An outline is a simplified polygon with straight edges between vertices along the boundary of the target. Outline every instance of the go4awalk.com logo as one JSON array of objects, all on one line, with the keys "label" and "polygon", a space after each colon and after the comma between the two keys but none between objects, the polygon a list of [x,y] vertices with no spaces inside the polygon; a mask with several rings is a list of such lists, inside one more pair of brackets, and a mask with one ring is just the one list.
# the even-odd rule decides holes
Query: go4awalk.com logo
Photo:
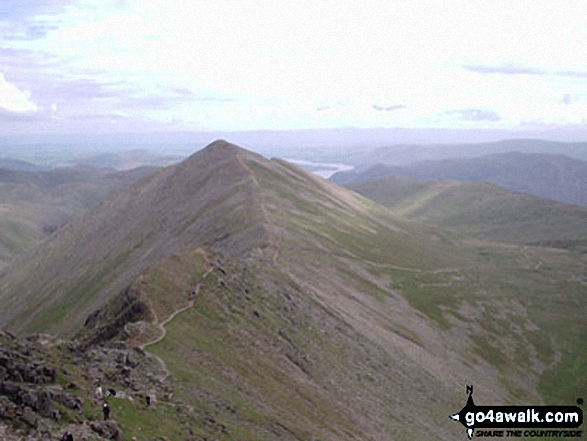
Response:
[{"label": "go4awalk.com logo", "polygon": [[[582,437],[582,430],[575,430],[580,427],[583,421],[582,409],[577,406],[478,406],[473,403],[473,386],[467,386],[468,399],[466,405],[457,413],[449,416],[450,418],[461,423],[465,427],[469,440],[475,435],[479,437],[483,436],[498,437],[522,437],[526,438],[541,437]],[[582,404],[582,400],[578,400],[578,404]]]}]

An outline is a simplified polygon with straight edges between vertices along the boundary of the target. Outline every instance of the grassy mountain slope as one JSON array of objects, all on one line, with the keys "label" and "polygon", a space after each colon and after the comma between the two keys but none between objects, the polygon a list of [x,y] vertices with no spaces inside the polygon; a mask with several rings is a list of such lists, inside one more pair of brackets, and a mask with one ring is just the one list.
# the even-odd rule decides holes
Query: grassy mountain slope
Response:
[{"label": "grassy mountain slope", "polygon": [[492,184],[472,182],[446,181],[420,181],[407,178],[389,177],[351,184],[347,187],[411,219],[451,229],[474,237],[515,244],[540,245],[574,249],[587,249],[587,209],[579,206],[563,204],[521,193],[512,192]]},{"label": "grassy mountain slope", "polygon": [[155,170],[146,168],[123,172],[113,172],[109,170],[100,170],[85,168],[77,168],[38,172],[32,172],[0,169],[0,268],[5,265],[13,258],[36,245],[80,214],[88,210],[92,204],[105,198],[110,194],[127,186]]},{"label": "grassy mountain slope", "polygon": [[212,244],[220,241],[219,249],[228,249],[236,255],[251,246],[267,246],[267,235],[262,222],[262,212],[255,206],[252,174],[241,163],[240,155],[228,155],[220,149],[209,149],[205,154],[194,156],[177,166],[171,167],[148,177],[98,205],[48,240],[44,245],[5,270],[3,279],[9,280],[4,292],[14,316],[9,319],[16,325],[15,330],[60,332],[69,335],[80,329],[86,317],[109,298],[122,290],[149,265],[168,257],[173,253],[191,250],[194,244]]},{"label": "grassy mountain slope", "polygon": [[571,204],[587,205],[587,162],[561,155],[545,154],[529,154],[510,152],[474,158],[451,159],[436,161],[424,161],[401,167],[378,164],[335,174],[331,178],[334,182],[345,184],[389,176],[409,177],[413,179],[432,180],[450,180],[484,182],[494,183],[508,189]]},{"label": "grassy mountain slope", "polygon": [[[565,361],[558,365],[554,364],[542,378],[540,391],[549,399],[571,398],[575,390],[585,390],[585,381],[577,370],[587,365],[587,358],[580,349],[587,330],[583,323],[571,332],[562,310],[566,310],[570,317],[578,318],[576,314],[585,312],[585,302],[581,292],[587,284],[587,276],[584,269],[587,247],[587,210],[579,206],[561,204],[556,202],[506,190],[492,184],[450,181],[421,181],[397,177],[388,177],[350,184],[348,187],[410,219],[442,227],[454,231],[458,236],[492,241],[494,245],[482,251],[483,261],[498,259],[502,262],[494,268],[493,276],[500,283],[485,282],[488,286],[499,285],[505,294],[526,292],[527,299],[535,306],[527,309],[542,316],[537,322],[546,329],[566,329],[560,336],[558,357],[564,355]],[[480,274],[492,274],[488,268],[481,268]],[[558,346],[553,343],[551,351]],[[572,313],[572,307],[579,308]]]},{"label": "grassy mountain slope", "polygon": [[[119,337],[156,355],[164,362],[176,398],[182,402],[194,436],[221,439],[455,439],[463,428],[446,417],[464,406],[464,385],[473,383],[481,403],[538,403],[543,397],[553,404],[585,387],[584,378],[575,374],[584,361],[575,351],[585,334],[584,259],[566,251],[490,244],[467,246],[450,233],[404,219],[365,198],[279,160],[268,160],[219,140],[181,163],[163,170],[107,200],[54,236],[47,244],[1,272],[2,326],[20,333],[47,331],[78,336],[86,342]],[[120,425],[133,434],[132,418],[121,415]],[[169,434],[169,439],[182,439],[179,434]]]}]

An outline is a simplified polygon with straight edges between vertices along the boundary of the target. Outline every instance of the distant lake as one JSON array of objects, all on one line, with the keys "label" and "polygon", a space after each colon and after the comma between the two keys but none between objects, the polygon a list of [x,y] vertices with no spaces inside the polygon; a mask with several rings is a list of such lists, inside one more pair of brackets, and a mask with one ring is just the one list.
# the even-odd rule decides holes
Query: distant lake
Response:
[{"label": "distant lake", "polygon": [[284,158],[285,161],[298,165],[308,171],[327,179],[337,172],[341,171],[345,171],[352,170],[355,166],[346,164],[334,163],[321,163],[303,160]]}]

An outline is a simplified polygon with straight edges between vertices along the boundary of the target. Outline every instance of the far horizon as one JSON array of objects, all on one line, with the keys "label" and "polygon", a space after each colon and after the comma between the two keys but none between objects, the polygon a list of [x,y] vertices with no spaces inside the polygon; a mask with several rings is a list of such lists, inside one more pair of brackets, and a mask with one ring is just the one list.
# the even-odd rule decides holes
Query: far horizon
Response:
[{"label": "far horizon", "polygon": [[325,178],[330,178],[334,173],[368,165],[381,164],[400,166],[426,161],[440,161],[448,159],[469,158],[513,152],[518,152],[527,155],[561,155],[587,163],[587,141],[551,140],[533,136],[545,134],[517,133],[518,138],[507,138],[509,132],[487,131],[478,133],[474,140],[470,131],[444,130],[358,129],[336,129],[281,131],[190,132],[124,133],[56,135],[0,135],[0,159],[4,167],[47,169],[81,166],[126,170],[142,166],[167,166],[180,161],[217,140],[223,140],[268,158],[277,157],[297,164]]},{"label": "far horizon", "polygon": [[21,133],[0,132],[0,148],[13,144],[17,145],[34,144],[72,144],[86,141],[90,144],[101,142],[110,142],[116,145],[133,144],[179,144],[209,142],[219,139],[226,139],[231,142],[251,142],[260,141],[262,147],[268,142],[273,143],[280,142],[285,147],[289,146],[315,148],[325,146],[350,147],[408,145],[428,145],[479,144],[521,140],[529,140],[559,143],[587,143],[587,129],[559,130],[552,128],[527,130],[425,128],[415,129],[396,127],[391,128],[379,127],[366,128],[352,127],[339,127],[335,128],[293,129],[288,130],[274,129],[234,130],[165,130],[90,132],[42,133],[31,132]]}]

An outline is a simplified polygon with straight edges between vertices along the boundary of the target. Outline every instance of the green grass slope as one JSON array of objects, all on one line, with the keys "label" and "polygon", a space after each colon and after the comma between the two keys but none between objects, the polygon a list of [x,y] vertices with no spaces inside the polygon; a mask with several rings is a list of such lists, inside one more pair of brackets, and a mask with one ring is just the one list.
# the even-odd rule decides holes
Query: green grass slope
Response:
[{"label": "green grass slope", "polygon": [[407,218],[453,230],[474,237],[515,244],[541,245],[572,249],[587,250],[587,210],[583,207],[563,204],[521,193],[513,192],[492,184],[454,181],[419,181],[406,178],[389,177],[348,185],[349,188],[389,208]]},{"label": "green grass slope", "polygon": [[110,170],[99,170],[87,168],[77,168],[38,172],[30,171],[0,170],[0,268],[6,265],[12,259],[39,244],[54,232],[68,223],[74,218],[87,210],[95,203],[131,184],[154,170],[147,168],[124,172],[114,172]]},{"label": "green grass slope", "polygon": [[8,306],[3,312],[0,324],[18,332],[53,332],[70,336],[80,329],[87,316],[129,285],[145,268],[177,252],[187,252],[203,244],[218,244],[218,248],[238,254],[252,246],[268,246],[268,237],[262,222],[262,212],[255,206],[254,195],[255,184],[250,170],[243,166],[240,154],[228,154],[237,148],[223,142],[221,148],[210,149],[179,164],[147,177],[125,190],[93,207],[90,211],[69,224],[40,247],[15,262],[0,273],[0,284],[2,295]]},{"label": "green grass slope", "polygon": [[354,170],[337,173],[331,177],[333,181],[343,185],[355,182],[361,182],[381,177],[394,176],[425,180],[452,180],[472,182],[489,182],[511,190],[521,192],[570,204],[587,205],[587,162],[557,154],[531,154],[513,151],[505,153],[493,154],[475,158],[461,158],[432,161],[430,160],[418,162],[402,167],[379,164],[362,166]]},{"label": "green grass slope", "polygon": [[[580,206],[568,205],[509,191],[495,185],[452,181],[419,181],[406,178],[387,177],[348,185],[351,189],[387,207],[407,218],[442,227],[462,237],[488,240],[492,245],[477,242],[480,252],[478,261],[483,264],[470,273],[483,277],[483,283],[474,282],[483,293],[483,287],[497,287],[500,292],[518,299],[525,295],[526,311],[535,315],[534,322],[541,330],[530,334],[537,353],[543,355],[546,369],[541,378],[539,389],[546,400],[561,402],[569,400],[579,391],[587,389],[585,378],[580,372],[587,362],[587,358],[582,348],[587,331],[584,322],[578,317],[586,312],[583,294],[587,280],[585,269],[587,245],[587,210]],[[447,295],[454,299],[455,291],[451,289]],[[413,279],[410,284],[412,290],[416,284]],[[559,364],[553,360],[563,358]]]},{"label": "green grass slope", "polygon": [[[584,355],[577,351],[585,336],[586,256],[565,250],[484,242],[465,243],[453,232],[409,220],[361,196],[280,160],[268,160],[219,140],[178,165],[166,169],[102,203],[37,250],[0,274],[3,327],[19,332],[48,331],[66,335],[78,334],[87,343],[92,337],[125,339],[128,345],[139,345],[162,360],[193,437],[220,439],[376,440],[451,439],[464,436],[462,426],[447,419],[464,405],[465,385],[474,383],[478,404],[573,404],[576,390],[585,390]],[[129,434],[137,434],[131,410],[121,423]],[[180,440],[184,434],[169,432],[168,440]]]}]

